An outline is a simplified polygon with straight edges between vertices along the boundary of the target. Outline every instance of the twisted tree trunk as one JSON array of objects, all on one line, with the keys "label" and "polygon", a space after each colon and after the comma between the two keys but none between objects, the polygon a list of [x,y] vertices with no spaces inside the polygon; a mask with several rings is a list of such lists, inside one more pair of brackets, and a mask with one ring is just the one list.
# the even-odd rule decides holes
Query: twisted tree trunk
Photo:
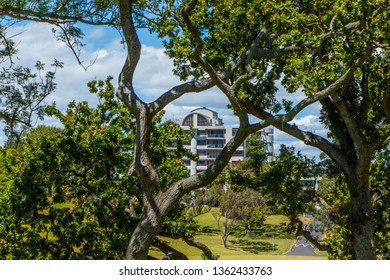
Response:
[{"label": "twisted tree trunk", "polygon": [[147,258],[149,249],[152,243],[156,236],[159,232],[163,221],[163,217],[156,212],[154,208],[149,205],[144,205],[144,209],[143,214],[137,226],[132,234],[131,238],[126,251],[125,259],[132,260],[146,260]]}]

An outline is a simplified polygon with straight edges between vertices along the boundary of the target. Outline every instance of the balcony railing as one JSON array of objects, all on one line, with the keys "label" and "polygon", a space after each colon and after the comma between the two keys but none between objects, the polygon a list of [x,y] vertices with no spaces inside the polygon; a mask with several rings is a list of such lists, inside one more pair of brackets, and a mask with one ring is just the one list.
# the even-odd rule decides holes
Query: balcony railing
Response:
[{"label": "balcony railing", "polygon": [[223,138],[226,136],[222,134],[207,134],[207,137],[210,138]]},{"label": "balcony railing", "polygon": [[225,146],[222,144],[207,144],[207,147],[210,148],[222,148]]}]

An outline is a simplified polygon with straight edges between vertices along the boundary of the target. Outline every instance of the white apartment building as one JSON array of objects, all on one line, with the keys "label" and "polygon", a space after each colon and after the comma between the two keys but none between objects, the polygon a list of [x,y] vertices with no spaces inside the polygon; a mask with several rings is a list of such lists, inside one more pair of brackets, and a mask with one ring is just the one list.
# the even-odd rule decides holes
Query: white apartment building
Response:
[{"label": "white apartment building", "polygon": [[[198,161],[191,161],[188,159],[183,159],[191,175],[195,174],[206,169],[209,165],[213,163],[223,148],[235,135],[238,129],[237,127],[229,126],[224,126],[222,120],[218,116],[219,113],[204,107],[195,109],[181,121],[181,127],[188,132],[191,128],[195,130],[195,134],[190,143],[184,147],[188,148],[192,153],[200,155]],[[259,140],[266,142],[265,149],[268,156],[268,162],[272,162],[274,155],[274,132],[273,128],[267,128],[258,132]],[[231,162],[236,162],[246,160],[246,140],[235,152],[230,161]]]}]

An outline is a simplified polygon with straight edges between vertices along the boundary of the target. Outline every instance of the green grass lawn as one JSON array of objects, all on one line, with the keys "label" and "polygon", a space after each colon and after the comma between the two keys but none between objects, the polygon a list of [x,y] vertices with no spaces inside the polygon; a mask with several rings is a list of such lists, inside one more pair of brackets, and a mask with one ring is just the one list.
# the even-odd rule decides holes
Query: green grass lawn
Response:
[{"label": "green grass lawn", "polygon": [[[222,245],[222,239],[221,234],[218,228],[217,223],[210,212],[197,216],[196,218],[200,226],[200,232],[196,235],[195,240],[206,244],[212,251],[215,255],[219,255],[221,260],[249,260],[264,259],[273,260],[284,259],[282,260],[291,259],[299,260],[310,259],[326,259],[326,255],[315,257],[288,256],[282,255],[289,250],[295,240],[295,236],[285,232],[283,224],[289,222],[286,217],[279,215],[272,215],[267,218],[264,225],[260,228],[254,229],[251,235],[244,234],[239,227],[229,236],[226,249]],[[190,259],[197,260],[201,259],[201,251],[196,248],[188,246],[181,240],[176,240],[163,237],[159,237],[171,245],[171,246],[187,255]],[[165,255],[155,248],[151,248],[149,254],[157,258],[161,258]]]},{"label": "green grass lawn", "polygon": [[[272,215],[268,216],[263,226],[257,229],[253,229],[252,234],[244,234],[242,226],[237,226],[233,232],[229,235],[226,249],[222,245],[222,237],[217,222],[210,211],[195,218],[198,222],[200,226],[200,231],[195,237],[195,241],[201,242],[208,246],[215,255],[218,255],[220,260],[281,260],[320,260],[327,259],[326,253],[320,252],[320,255],[316,257],[290,256],[283,255],[288,251],[296,239],[294,234],[290,234],[285,231],[285,225],[290,221],[287,217],[280,215]],[[200,260],[202,252],[197,248],[189,246],[180,239],[172,239],[165,237],[158,237],[165,241],[171,246],[187,255],[191,260]],[[165,254],[153,247],[148,251],[151,256],[161,259]],[[62,208],[70,208],[74,206],[71,202],[54,205],[55,207]],[[49,232],[49,239],[54,237]]]}]

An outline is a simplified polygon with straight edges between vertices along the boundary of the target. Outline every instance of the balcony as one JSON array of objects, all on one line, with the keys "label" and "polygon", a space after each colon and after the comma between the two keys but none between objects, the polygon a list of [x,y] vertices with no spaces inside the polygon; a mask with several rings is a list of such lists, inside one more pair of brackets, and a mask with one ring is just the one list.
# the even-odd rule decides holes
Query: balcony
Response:
[{"label": "balcony", "polygon": [[208,159],[216,159],[219,155],[219,153],[209,153],[207,156]]},{"label": "balcony", "polygon": [[219,138],[217,139],[225,138],[225,136],[226,130],[222,129],[208,129],[206,130],[207,134],[207,137],[210,138]]},{"label": "balcony", "polygon": [[212,138],[216,138],[220,139],[223,138],[221,139],[225,138],[225,135],[224,134],[207,134],[207,138],[209,139]]},{"label": "balcony", "polygon": [[207,147],[210,148],[216,148],[221,149],[225,146],[222,144],[207,144]]}]

